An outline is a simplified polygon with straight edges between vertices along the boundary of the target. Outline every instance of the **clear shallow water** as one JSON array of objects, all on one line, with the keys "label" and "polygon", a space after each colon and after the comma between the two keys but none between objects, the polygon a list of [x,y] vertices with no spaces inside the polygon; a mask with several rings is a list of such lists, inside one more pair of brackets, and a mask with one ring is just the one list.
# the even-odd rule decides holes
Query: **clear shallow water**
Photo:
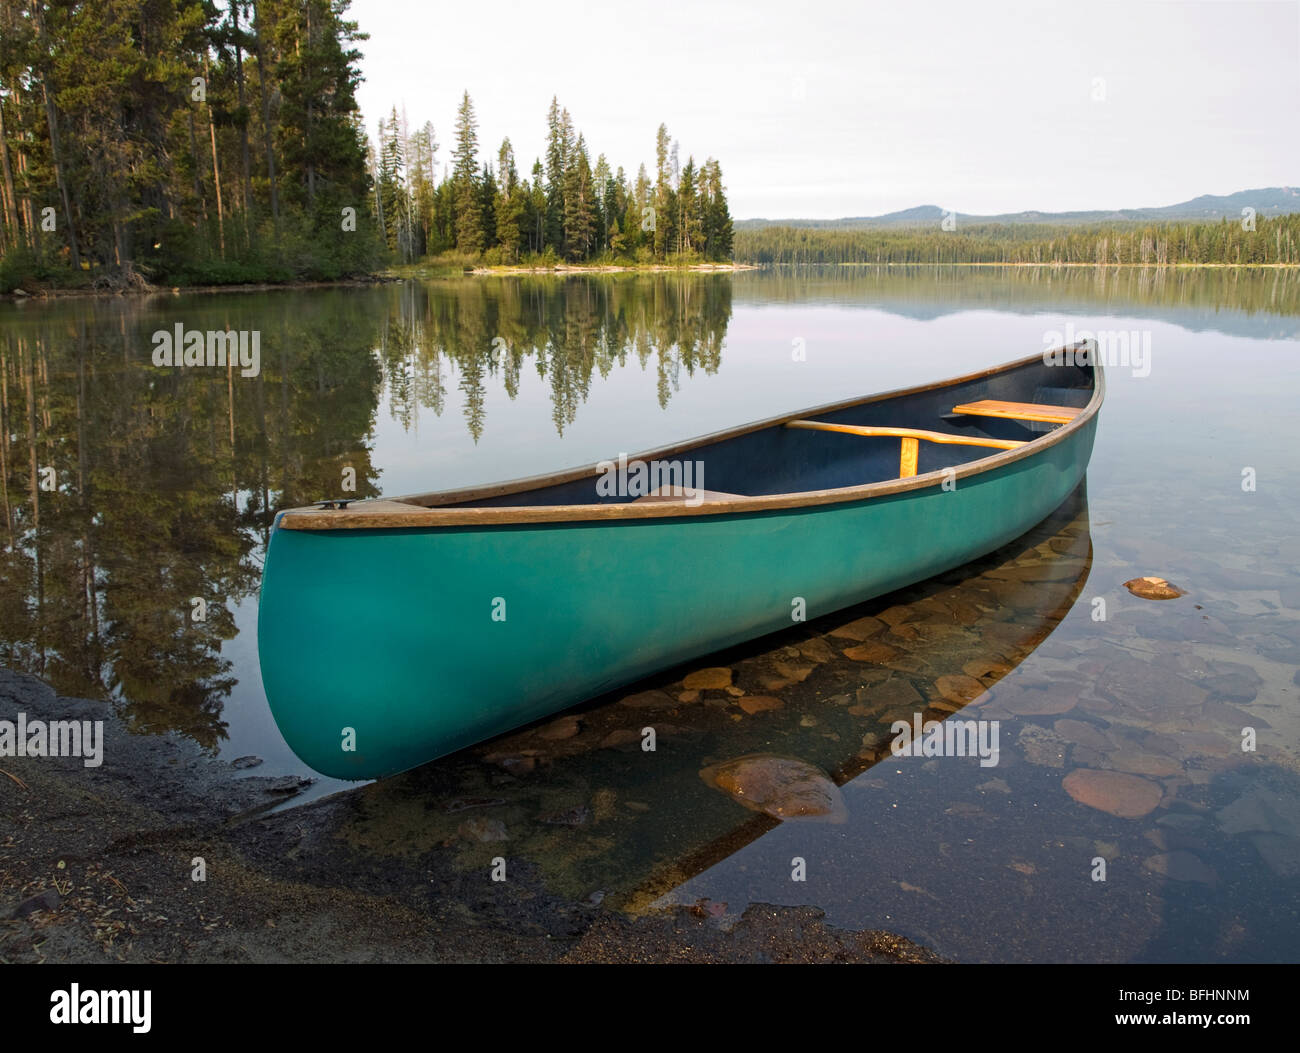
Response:
[{"label": "clear shallow water", "polygon": [[[1050,330],[1136,330],[1150,337],[1150,375],[1112,367],[1086,491],[1035,536],[955,575],[699,664],[727,666],[746,693],[778,698],[782,708],[748,714],[723,690],[681,703],[683,669],[639,687],[668,692],[658,710],[603,699],[579,711],[580,733],[560,740],[528,730],[364,790],[352,840],[369,851],[448,843],[471,866],[487,848],[461,830],[467,817],[498,818],[511,832],[510,854],[533,860],[556,887],[631,908],[705,900],[723,925],[752,901],[817,904],[839,925],[888,928],[966,960],[1292,959],[1300,944],[1300,687],[1300,589],[1294,408],[1300,389],[1300,279],[1285,274],[866,269],[720,275],[468,280],[359,289],[0,306],[8,524],[0,561],[0,663],[42,675],[64,694],[112,698],[141,732],[177,730],[224,757],[262,756],[258,774],[305,771],[279,739],[260,688],[254,628],[262,546],[273,510],[339,494],[343,467],[356,468],[360,494],[401,494],[544,472],[679,440],[795,408],[937,379],[1037,352]],[[772,753],[815,762],[844,786],[846,823],[779,822],[746,810],[698,777],[703,766],[747,753]],[[966,758],[877,757],[891,719],[943,700],[939,677],[965,675],[974,661],[985,694],[963,712],[1000,720],[1002,755],[995,769]],[[149,362],[151,332],[173,326],[261,330],[262,363],[255,379],[214,370],[160,371]],[[1073,800],[1062,782],[1074,770],[1126,772],[1159,786],[1160,805],[1130,819]],[[887,662],[853,661],[838,626],[892,610],[875,639],[895,651]],[[618,733],[650,721],[673,728],[651,760],[617,748]],[[1182,599],[1157,604],[1128,595],[1122,581],[1157,573],[1189,590]],[[33,468],[54,467],[59,492],[32,492]],[[192,596],[208,601],[207,622],[190,621]],[[1254,754],[1239,751],[1245,725],[1259,735]],[[807,861],[807,881],[791,881],[793,857]],[[1096,857],[1107,859],[1107,881],[1091,880]]]}]

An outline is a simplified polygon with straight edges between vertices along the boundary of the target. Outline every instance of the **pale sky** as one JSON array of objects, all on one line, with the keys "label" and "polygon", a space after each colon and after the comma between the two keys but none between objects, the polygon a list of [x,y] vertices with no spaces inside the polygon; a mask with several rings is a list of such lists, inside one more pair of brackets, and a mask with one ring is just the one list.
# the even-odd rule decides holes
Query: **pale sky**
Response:
[{"label": "pale sky", "polygon": [[379,117],[404,104],[412,127],[433,121],[443,164],[450,159],[456,105],[466,88],[476,104],[481,150],[494,161],[502,136],[510,136],[523,175],[544,151],[547,107],[554,93],[585,135],[593,163],[600,152],[633,177],[640,162],[653,168],[655,131],[661,120],[680,144],[680,159],[718,157],[735,218],[867,216],[927,203],[968,213],[1160,206],[1201,195],[1300,183],[1300,0],[1134,0],[1130,2],[906,0],[720,2],[716,0],[541,0],[450,5],[406,0],[353,0],[350,14],[372,38],[364,42],[360,101],[372,138]]}]

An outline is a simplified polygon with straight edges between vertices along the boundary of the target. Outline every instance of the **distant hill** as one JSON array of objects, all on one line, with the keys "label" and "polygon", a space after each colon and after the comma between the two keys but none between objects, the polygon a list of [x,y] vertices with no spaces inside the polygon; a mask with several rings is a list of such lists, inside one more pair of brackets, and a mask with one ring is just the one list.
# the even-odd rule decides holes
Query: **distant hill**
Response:
[{"label": "distant hill", "polygon": [[[1028,211],[996,215],[957,214],[957,228],[980,224],[1005,224],[1083,225],[1122,222],[1177,221],[1182,220],[1215,221],[1226,217],[1240,219],[1244,207],[1253,207],[1260,218],[1300,212],[1300,188],[1276,187],[1242,191],[1227,195],[1205,195],[1173,205],[1130,209],[1057,212]],[[941,223],[946,210],[936,205],[924,205],[882,215],[833,219],[772,219],[760,218],[736,220],[735,230],[755,229],[770,226],[833,229],[874,229],[932,227]]]}]

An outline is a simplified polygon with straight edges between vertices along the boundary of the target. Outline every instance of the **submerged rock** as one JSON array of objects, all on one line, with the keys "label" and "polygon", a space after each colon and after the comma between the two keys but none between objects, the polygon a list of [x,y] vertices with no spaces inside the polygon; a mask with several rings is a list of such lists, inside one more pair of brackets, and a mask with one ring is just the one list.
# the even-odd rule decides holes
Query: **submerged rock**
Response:
[{"label": "submerged rock", "polygon": [[885,623],[875,617],[864,617],[851,622],[831,631],[830,635],[860,641],[866,640],[871,636],[882,631],[885,627]]},{"label": "submerged rock", "polygon": [[506,804],[506,799],[499,797],[471,796],[462,796],[451,799],[445,804],[443,809],[445,813],[452,814],[462,811]]},{"label": "submerged rock", "polygon": [[799,654],[804,658],[815,663],[823,663],[834,660],[838,653],[833,649],[821,638],[812,638],[798,645]]},{"label": "submerged rock", "polygon": [[1142,862],[1143,868],[1151,872],[1162,875],[1173,880],[1211,884],[1216,882],[1215,872],[1193,853],[1180,850],[1150,856]]},{"label": "submerged rock", "polygon": [[1067,792],[1075,801],[1106,813],[1124,818],[1137,818],[1148,814],[1157,807],[1164,795],[1160,785],[1142,777],[1119,772],[1090,769],[1077,769],[1065,777],[1063,784]]},{"label": "submerged rock", "polygon": [[1174,713],[1202,705],[1208,697],[1208,691],[1169,668],[1136,658],[1124,658],[1109,663],[1096,681],[1096,690],[1102,695],[1120,705],[1142,713]]},{"label": "submerged rock", "polygon": [[569,715],[560,718],[545,726],[538,731],[539,737],[551,741],[562,741],[573,737],[580,733],[581,727],[579,720],[576,716]]},{"label": "submerged rock", "polygon": [[1076,706],[1079,696],[1078,687],[1067,684],[1060,684],[1047,689],[1031,688],[1027,689],[999,688],[994,693],[994,699],[1010,713],[1020,716],[1052,716],[1068,712]]},{"label": "submerged rock", "polygon": [[1062,718],[1054,723],[1054,730],[1068,742],[1094,750],[1104,751],[1115,747],[1112,737],[1103,730],[1092,724],[1068,718]]},{"label": "submerged rock", "polygon": [[[664,690],[652,689],[626,696],[619,700],[619,704],[633,708],[672,708],[680,701],[687,701],[689,700],[679,696],[676,700]],[[690,692],[695,695],[689,701],[696,701],[699,697],[698,692]]]},{"label": "submerged rock", "polygon": [[730,668],[720,667],[713,667],[692,672],[686,676],[683,683],[684,689],[691,690],[724,689],[732,684],[732,672]]},{"label": "submerged rock", "polygon": [[584,825],[592,818],[592,809],[586,805],[580,805],[569,809],[538,816],[538,822],[549,825],[569,826],[571,827]]},{"label": "submerged rock", "polygon": [[966,675],[951,674],[938,677],[935,683],[936,688],[944,699],[962,706],[976,699],[985,692],[986,688],[976,679]]},{"label": "submerged rock", "polygon": [[1028,762],[1038,766],[1061,769],[1065,767],[1066,743],[1058,734],[1051,730],[1035,724],[1026,724],[1021,729],[1017,738],[1017,744]]},{"label": "submerged rock", "polygon": [[704,768],[699,775],[706,783],[721,790],[746,807],[782,819],[813,819],[840,823],[847,817],[847,810],[840,790],[820,768],[798,759],[766,754],[753,754]]},{"label": "submerged rock", "polygon": [[483,818],[479,817],[469,819],[459,825],[458,833],[467,840],[484,843],[509,840],[509,836],[504,823],[500,819]]},{"label": "submerged rock", "polygon": [[487,762],[513,775],[522,775],[531,773],[536,769],[540,752],[533,750],[526,750],[513,753],[491,753],[482,758]]},{"label": "submerged rock", "polygon": [[1124,585],[1132,594],[1141,598],[1153,600],[1166,600],[1180,597],[1186,594],[1184,590],[1172,584],[1165,579],[1157,576],[1147,576],[1126,581]]},{"label": "submerged rock", "polygon": [[1300,840],[1278,834],[1264,833],[1250,834],[1250,839],[1255,846],[1262,860],[1274,874],[1284,877],[1292,877],[1300,873]]},{"label": "submerged rock", "polygon": [[1121,772],[1158,777],[1165,777],[1177,774],[1183,771],[1183,764],[1171,757],[1162,754],[1136,749],[1126,749],[1122,748],[1107,754],[1105,760],[1109,766]]},{"label": "submerged rock", "polygon": [[752,715],[760,712],[782,708],[783,704],[781,700],[772,696],[750,695],[738,699],[737,704],[746,713]]},{"label": "submerged rock", "polygon": [[899,649],[887,644],[879,642],[868,642],[844,650],[843,654],[851,660],[881,664],[896,658],[902,653]]}]

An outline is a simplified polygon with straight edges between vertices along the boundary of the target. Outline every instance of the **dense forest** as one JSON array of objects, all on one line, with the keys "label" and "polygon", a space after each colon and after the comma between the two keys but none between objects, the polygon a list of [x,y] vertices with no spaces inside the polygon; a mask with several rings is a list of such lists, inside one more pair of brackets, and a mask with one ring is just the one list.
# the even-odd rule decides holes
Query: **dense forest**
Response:
[{"label": "dense forest", "polygon": [[170,284],[335,277],[374,269],[379,243],[370,214],[366,139],[355,96],[362,34],[346,17],[347,0],[228,0],[223,6],[204,0],[132,0],[98,5],[70,0],[0,0],[0,292],[22,280],[125,287],[146,281]]},{"label": "dense forest", "polygon": [[552,101],[546,158],[521,175],[508,139],[491,157],[480,160],[476,117],[467,92],[460,105],[449,164],[437,179],[437,144],[431,124],[410,133],[395,109],[370,142],[356,101],[363,34],[347,16],[348,0],[128,0],[97,5],[73,0],[0,0],[0,293],[28,284],[126,287],[331,279],[373,273],[386,264],[454,251],[457,262],[730,259],[731,224],[718,161],[678,163],[677,145],[660,126],[653,181],[642,166],[634,179],[591,152],[567,112]]},{"label": "dense forest", "polygon": [[427,123],[413,133],[395,107],[379,127],[375,177],[376,210],[389,250],[403,262],[453,252],[468,262],[507,264],[528,260],[544,263],[599,260],[731,260],[732,226],[719,163],[711,157],[698,165],[693,156],[680,165],[677,145],[662,123],[656,132],[654,181],[642,163],[634,179],[600,153],[592,163],[590,149],[567,111],[553,97],[547,116],[546,158],[534,160],[529,177],[522,175],[509,137],[495,151],[495,164],[479,163],[477,119],[468,91],[458,107],[451,161],[440,182],[436,177],[438,145],[433,127]]},{"label": "dense forest", "polygon": [[940,227],[896,229],[818,229],[784,226],[771,226],[738,230],[735,236],[735,256],[738,261],[761,264],[857,263],[888,264],[976,263],[1019,264],[1171,265],[1188,264],[1300,264],[1300,213],[1242,223],[1238,220],[1200,223],[1137,223],[1082,227],[988,224],[948,231]]}]

